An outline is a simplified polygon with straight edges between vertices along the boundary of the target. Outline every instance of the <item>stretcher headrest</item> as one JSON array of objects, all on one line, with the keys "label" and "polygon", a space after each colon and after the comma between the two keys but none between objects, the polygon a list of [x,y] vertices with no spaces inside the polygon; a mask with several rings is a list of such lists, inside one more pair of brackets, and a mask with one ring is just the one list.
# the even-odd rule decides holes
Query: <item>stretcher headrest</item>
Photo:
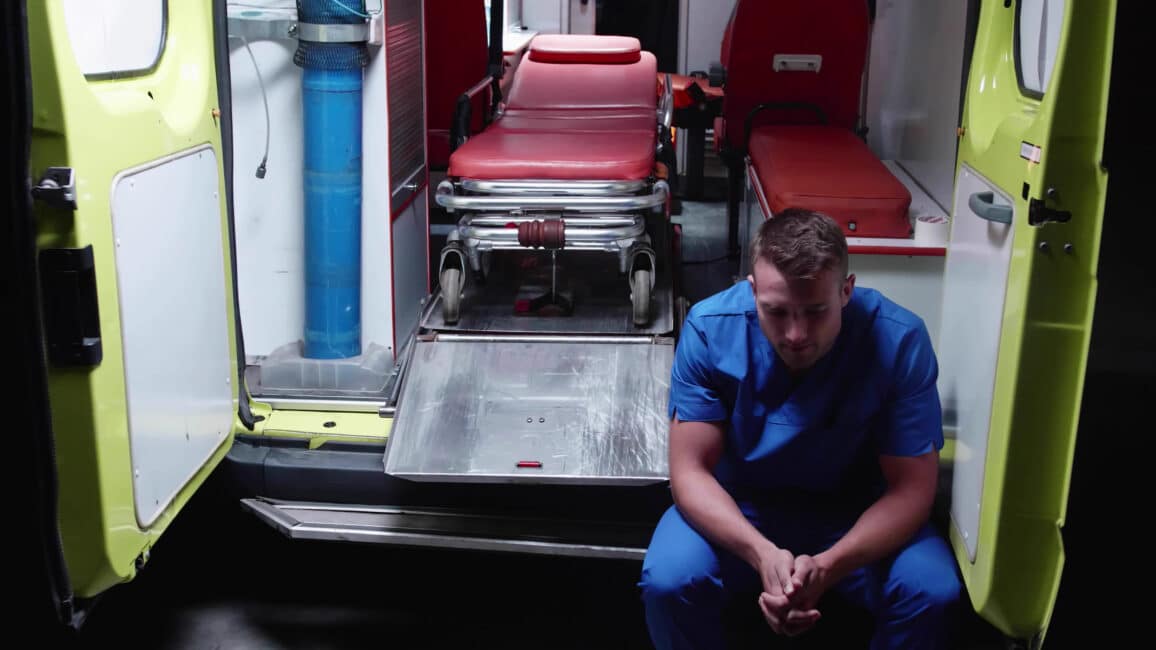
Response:
[{"label": "stretcher headrest", "polygon": [[641,60],[641,46],[638,39],[632,37],[597,35],[549,34],[536,36],[530,43],[529,56],[530,60],[545,63],[621,64],[630,64]]}]

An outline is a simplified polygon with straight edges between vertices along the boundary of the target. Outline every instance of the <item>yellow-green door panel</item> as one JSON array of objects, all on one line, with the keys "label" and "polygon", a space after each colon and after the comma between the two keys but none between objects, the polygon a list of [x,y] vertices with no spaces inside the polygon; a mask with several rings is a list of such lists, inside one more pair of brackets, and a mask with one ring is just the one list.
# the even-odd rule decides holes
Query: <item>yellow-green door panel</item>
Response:
[{"label": "yellow-green door panel", "polygon": [[[222,147],[218,121],[212,2],[159,2],[160,35],[153,63],[116,70],[117,56],[102,56],[135,39],[148,39],[154,16],[114,16],[117,3],[48,1],[28,3],[34,110],[31,173],[34,181],[49,167],[71,167],[75,174],[75,211],[37,204],[40,250],[92,247],[103,357],[92,367],[49,366],[49,388],[58,465],[60,526],[66,562],[76,596],[88,598],[134,576],[139,561],[229,449],[237,407],[237,352]],[[93,45],[93,33],[107,39]]]},{"label": "yellow-green door panel", "polygon": [[[953,493],[952,543],[974,608],[1008,636],[1041,640],[1054,606],[1064,559],[1062,538],[1096,286],[1096,269],[1107,177],[1101,165],[1116,4],[1110,0],[1073,0],[1046,2],[982,3],[963,112],[957,180],[970,169],[978,172],[1011,200],[1011,243],[990,407],[990,421],[986,423],[984,463],[975,465],[978,494],[977,530],[962,523],[967,517],[955,514],[970,506]],[[1045,32],[1050,26],[1058,37],[1051,75],[1041,94],[1024,90],[1028,72],[1017,74],[1017,65],[1038,65],[1039,79],[1045,79],[1042,55],[1016,53],[1017,33]],[[953,233],[962,220],[979,216],[956,213]],[[969,252],[949,249],[948,256],[965,255]],[[987,223],[990,233],[1003,226]]]}]

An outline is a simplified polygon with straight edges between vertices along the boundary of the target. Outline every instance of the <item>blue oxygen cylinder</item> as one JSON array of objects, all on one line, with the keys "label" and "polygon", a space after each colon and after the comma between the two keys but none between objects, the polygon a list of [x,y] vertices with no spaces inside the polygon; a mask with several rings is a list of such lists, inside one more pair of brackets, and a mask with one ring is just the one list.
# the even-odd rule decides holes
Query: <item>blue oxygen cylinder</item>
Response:
[{"label": "blue oxygen cylinder", "polygon": [[[305,306],[304,357],[319,359],[347,358],[361,354],[360,317],[362,165],[362,69],[368,60],[365,43],[318,43],[301,39],[293,59],[303,70],[304,169],[303,174],[305,213]],[[364,22],[364,0],[298,0],[298,23],[321,25],[355,24]]]}]

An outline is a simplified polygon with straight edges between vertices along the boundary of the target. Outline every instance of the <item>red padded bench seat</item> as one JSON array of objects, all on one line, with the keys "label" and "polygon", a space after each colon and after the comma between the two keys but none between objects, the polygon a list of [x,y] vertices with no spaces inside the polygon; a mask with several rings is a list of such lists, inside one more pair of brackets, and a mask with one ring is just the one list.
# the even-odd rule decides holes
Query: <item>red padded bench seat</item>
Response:
[{"label": "red padded bench seat", "polygon": [[880,162],[863,141],[847,129],[829,126],[774,125],[754,128],[749,143],[749,156],[772,215],[790,207],[800,207],[826,213],[840,223],[846,235],[860,237],[905,238],[911,236],[911,225],[908,217],[911,195],[904,185]]},{"label": "red padded bench seat", "polygon": [[483,180],[543,179],[548,180],[641,180],[653,174],[656,140],[656,95],[657,63],[653,54],[641,50],[638,39],[618,36],[540,35],[532,39],[525,59],[519,64],[502,117],[451,155],[448,172],[450,176]]}]

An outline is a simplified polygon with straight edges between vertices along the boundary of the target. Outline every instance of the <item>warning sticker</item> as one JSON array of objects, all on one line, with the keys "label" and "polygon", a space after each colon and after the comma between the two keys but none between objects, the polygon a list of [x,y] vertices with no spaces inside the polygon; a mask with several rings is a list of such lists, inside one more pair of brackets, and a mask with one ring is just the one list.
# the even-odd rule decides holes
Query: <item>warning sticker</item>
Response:
[{"label": "warning sticker", "polygon": [[1042,156],[1042,148],[1025,141],[1021,142],[1020,156],[1024,159],[1036,164],[1040,163]]}]

